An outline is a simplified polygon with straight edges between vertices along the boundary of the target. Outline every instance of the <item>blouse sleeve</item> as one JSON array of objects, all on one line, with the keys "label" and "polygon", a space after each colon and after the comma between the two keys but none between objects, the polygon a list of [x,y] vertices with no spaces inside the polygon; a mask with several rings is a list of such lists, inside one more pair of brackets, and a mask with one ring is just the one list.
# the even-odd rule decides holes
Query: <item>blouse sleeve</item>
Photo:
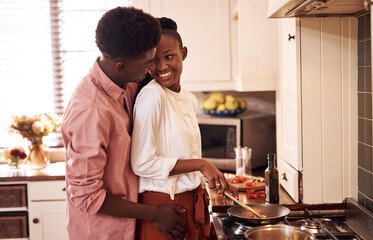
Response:
[{"label": "blouse sleeve", "polygon": [[131,154],[131,160],[132,168],[135,174],[142,177],[146,177],[156,179],[168,179],[169,174],[176,164],[177,158],[164,156],[157,156],[156,153],[157,139],[160,123],[162,116],[163,109],[162,99],[159,93],[155,91],[149,91],[152,89],[143,89],[137,97],[134,109],[134,125],[132,137]]}]

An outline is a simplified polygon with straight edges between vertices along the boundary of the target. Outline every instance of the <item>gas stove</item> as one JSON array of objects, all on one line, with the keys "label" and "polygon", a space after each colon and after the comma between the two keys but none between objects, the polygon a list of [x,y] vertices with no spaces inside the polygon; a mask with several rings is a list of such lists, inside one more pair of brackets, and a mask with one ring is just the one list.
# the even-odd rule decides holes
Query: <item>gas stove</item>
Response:
[{"label": "gas stove", "polygon": [[[348,218],[348,210],[343,209],[335,210],[309,210],[305,208],[302,210],[292,211],[286,219],[278,224],[283,225],[288,225],[314,234],[315,239],[332,239],[336,240],[343,239],[349,239],[364,240],[373,238],[373,233],[368,233],[364,237],[355,231],[347,222],[346,217]],[[225,213],[213,214],[212,218],[218,240],[245,239],[244,236],[245,231],[257,227],[252,225],[244,225],[232,219]]]}]

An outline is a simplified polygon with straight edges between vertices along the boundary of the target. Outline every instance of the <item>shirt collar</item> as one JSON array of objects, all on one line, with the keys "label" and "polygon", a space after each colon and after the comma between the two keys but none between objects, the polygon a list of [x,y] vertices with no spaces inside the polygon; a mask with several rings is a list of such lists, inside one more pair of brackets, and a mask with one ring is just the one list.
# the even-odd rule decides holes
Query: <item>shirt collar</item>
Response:
[{"label": "shirt collar", "polygon": [[98,57],[95,62],[91,70],[91,74],[93,75],[93,78],[102,88],[111,98],[116,100],[120,100],[120,96],[125,92],[125,90],[117,85],[105,74],[101,68],[98,63],[99,57]]}]

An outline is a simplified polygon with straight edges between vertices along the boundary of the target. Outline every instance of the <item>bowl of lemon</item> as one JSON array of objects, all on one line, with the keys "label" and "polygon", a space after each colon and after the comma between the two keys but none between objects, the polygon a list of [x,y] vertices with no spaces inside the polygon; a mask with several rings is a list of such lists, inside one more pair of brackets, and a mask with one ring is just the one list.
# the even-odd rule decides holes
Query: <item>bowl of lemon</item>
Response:
[{"label": "bowl of lemon", "polygon": [[225,95],[220,92],[214,92],[209,95],[209,97],[204,99],[200,104],[200,108],[202,109],[204,113],[212,116],[223,117],[232,117],[237,115],[243,112],[246,108],[246,102],[245,100],[241,98],[237,98],[231,95],[232,94]]}]

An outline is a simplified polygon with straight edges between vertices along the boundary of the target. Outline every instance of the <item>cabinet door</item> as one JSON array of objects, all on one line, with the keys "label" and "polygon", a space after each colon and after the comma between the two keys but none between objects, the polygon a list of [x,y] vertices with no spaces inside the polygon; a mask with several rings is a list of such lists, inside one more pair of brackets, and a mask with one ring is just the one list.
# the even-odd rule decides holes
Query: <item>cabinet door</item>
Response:
[{"label": "cabinet door", "polygon": [[179,32],[182,38],[184,44],[188,49],[188,55],[184,62],[181,80],[183,88],[193,91],[222,90],[233,90],[234,87],[231,80],[230,30],[229,24],[231,19],[229,17],[230,9],[228,0],[206,0],[202,1],[198,0],[152,0],[147,3],[142,0],[134,0],[133,2],[135,7],[139,7],[150,13],[156,17],[167,17],[171,18],[177,23]]},{"label": "cabinet door", "polygon": [[[237,51],[238,63],[233,64],[233,73],[238,75],[234,77],[237,90],[244,91],[271,91],[275,90],[278,77],[278,24],[277,20],[267,19],[267,13],[268,5],[267,1],[259,0],[238,0],[236,5],[237,13],[237,37],[232,39],[233,51]],[[233,29],[236,24],[232,23]],[[238,47],[234,47],[235,43]],[[234,52],[232,55],[235,56]]]},{"label": "cabinet door", "polygon": [[49,202],[34,202],[30,203],[29,210],[29,220],[30,240],[51,240],[49,239],[58,240],[67,240],[68,236],[66,228],[66,219],[65,215],[66,201],[51,201]]},{"label": "cabinet door", "polygon": [[280,59],[279,63],[280,69],[280,75],[276,94],[277,144],[277,150],[278,158],[286,162],[296,170],[301,171],[302,169],[300,141],[301,137],[300,118],[301,114],[300,105],[300,77],[298,76],[299,62],[297,59],[297,55],[299,51],[298,36],[296,34],[296,19],[281,19],[279,35],[280,45]]}]

